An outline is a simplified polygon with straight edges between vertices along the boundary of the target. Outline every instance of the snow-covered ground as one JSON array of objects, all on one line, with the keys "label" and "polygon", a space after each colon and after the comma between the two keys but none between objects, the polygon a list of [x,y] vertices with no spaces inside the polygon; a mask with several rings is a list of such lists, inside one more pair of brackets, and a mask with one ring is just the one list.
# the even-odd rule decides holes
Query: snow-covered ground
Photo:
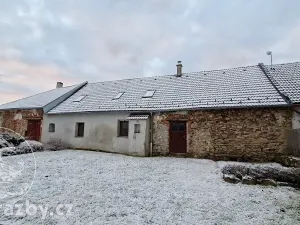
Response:
[{"label": "snow-covered ground", "polygon": [[[213,225],[234,224],[238,225],[245,224],[284,224],[295,225],[300,224],[300,191],[287,187],[276,187],[250,186],[239,184],[231,184],[223,181],[221,171],[218,163],[208,160],[177,158],[142,158],[85,151],[65,151],[56,152],[41,152],[35,153],[37,168],[36,178],[32,187],[25,199],[36,204],[46,204],[53,208],[60,203],[73,204],[72,214],[67,217],[49,216],[42,222],[41,215],[18,217],[5,215],[0,207],[0,224],[114,224],[194,224]],[[29,175],[33,171],[27,171]]]}]

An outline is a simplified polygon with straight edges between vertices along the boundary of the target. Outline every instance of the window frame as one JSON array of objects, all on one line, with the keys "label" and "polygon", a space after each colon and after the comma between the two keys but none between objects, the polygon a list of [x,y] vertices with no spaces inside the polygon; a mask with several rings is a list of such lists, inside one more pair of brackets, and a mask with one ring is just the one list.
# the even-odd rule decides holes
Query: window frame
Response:
[{"label": "window frame", "polygon": [[80,102],[87,96],[85,95],[81,95],[76,99],[72,101],[74,102]]},{"label": "window frame", "polygon": [[[75,137],[82,138],[84,137],[85,125],[85,123],[83,122],[76,122],[75,129]],[[80,131],[79,133],[79,128],[81,124],[83,124],[83,128],[82,135],[78,135],[82,133]]]},{"label": "window frame", "polygon": [[[129,121],[127,120],[118,120],[118,137],[124,137],[128,138],[129,134]],[[124,135],[123,131],[123,125],[122,125],[123,123],[127,124],[127,133],[126,131]]]},{"label": "window frame", "polygon": [[111,100],[117,100],[121,98],[125,93],[126,92],[120,92]]},{"label": "window frame", "polygon": [[141,97],[144,98],[152,98],[154,95],[156,91],[157,90],[152,89],[154,90],[147,90],[143,96]]},{"label": "window frame", "polygon": [[55,123],[49,123],[48,130],[49,133],[55,133],[55,126],[56,128]]},{"label": "window frame", "polygon": [[136,134],[141,133],[141,124],[137,123],[135,123],[134,126],[134,133]]}]

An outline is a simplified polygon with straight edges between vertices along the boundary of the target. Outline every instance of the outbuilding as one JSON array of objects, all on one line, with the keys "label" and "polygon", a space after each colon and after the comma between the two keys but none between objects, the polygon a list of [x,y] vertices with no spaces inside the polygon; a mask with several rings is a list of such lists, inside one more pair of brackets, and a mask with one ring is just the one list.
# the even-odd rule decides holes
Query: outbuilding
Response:
[{"label": "outbuilding", "polygon": [[72,95],[86,84],[87,82],[77,85],[63,87],[63,83],[57,81],[56,89],[51,90],[18,100],[11,102],[6,104],[0,105],[0,127],[14,131],[23,136],[29,139],[39,141],[41,138],[42,124],[44,113],[46,113]]}]

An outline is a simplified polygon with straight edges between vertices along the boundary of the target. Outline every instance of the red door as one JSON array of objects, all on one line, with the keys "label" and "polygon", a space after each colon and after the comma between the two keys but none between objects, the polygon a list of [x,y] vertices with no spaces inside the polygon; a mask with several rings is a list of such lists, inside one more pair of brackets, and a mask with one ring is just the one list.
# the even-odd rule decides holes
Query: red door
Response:
[{"label": "red door", "polygon": [[170,122],[170,137],[169,148],[170,153],[185,153],[187,152],[186,133],[186,122],[180,121],[174,121]]},{"label": "red door", "polygon": [[28,120],[27,130],[26,137],[30,140],[34,140],[38,141],[40,140],[41,128],[41,120]]}]

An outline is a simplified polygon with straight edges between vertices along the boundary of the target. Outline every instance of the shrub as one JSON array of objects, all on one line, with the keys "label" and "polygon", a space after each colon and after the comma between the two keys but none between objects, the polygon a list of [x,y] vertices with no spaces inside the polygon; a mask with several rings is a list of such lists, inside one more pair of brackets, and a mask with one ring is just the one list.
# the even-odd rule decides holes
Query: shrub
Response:
[{"label": "shrub", "polygon": [[16,148],[14,147],[5,147],[0,149],[1,155],[2,157],[7,156],[15,155],[17,154],[16,152]]},{"label": "shrub", "polygon": [[43,144],[39,142],[31,140],[26,140],[28,141],[23,142],[17,146],[16,145],[16,150],[17,154],[23,154],[27,153],[43,151],[44,149]]},{"label": "shrub", "polygon": [[0,139],[4,140],[13,145],[14,146],[16,146],[25,141],[25,139],[24,138],[20,136],[15,134],[3,133],[4,134],[0,134]]},{"label": "shrub", "polygon": [[45,150],[53,151],[57,151],[65,149],[69,149],[73,147],[68,143],[58,138],[51,138],[45,145],[45,147],[44,145]]},{"label": "shrub", "polygon": [[11,147],[14,146],[5,140],[5,139],[0,136],[0,150],[2,148]]}]

